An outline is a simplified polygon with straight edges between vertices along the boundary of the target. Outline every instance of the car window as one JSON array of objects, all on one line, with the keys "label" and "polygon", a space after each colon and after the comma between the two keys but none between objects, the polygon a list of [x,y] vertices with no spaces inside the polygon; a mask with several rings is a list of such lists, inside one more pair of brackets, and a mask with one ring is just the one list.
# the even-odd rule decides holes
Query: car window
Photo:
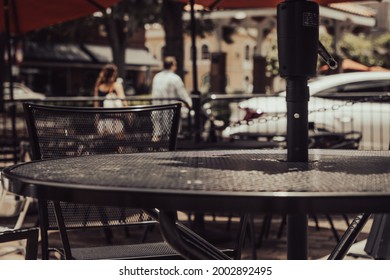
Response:
[{"label": "car window", "polygon": [[334,87],[321,91],[316,94],[316,96],[331,96],[336,94],[337,93],[352,93],[350,94],[357,93],[377,93],[381,94],[382,93],[386,93],[390,91],[390,80],[378,80],[374,81],[368,81],[356,82],[338,86]]}]

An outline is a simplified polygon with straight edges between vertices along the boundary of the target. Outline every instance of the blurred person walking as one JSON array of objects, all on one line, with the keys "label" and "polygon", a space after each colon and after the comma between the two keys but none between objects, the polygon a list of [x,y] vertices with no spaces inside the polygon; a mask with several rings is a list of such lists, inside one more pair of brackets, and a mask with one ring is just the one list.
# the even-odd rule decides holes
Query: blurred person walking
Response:
[{"label": "blurred person walking", "polygon": [[[118,70],[116,65],[110,63],[105,65],[100,72],[96,81],[94,91],[94,97],[105,97],[106,100],[99,101],[95,101],[94,104],[95,107],[120,107],[127,106],[127,101],[120,101],[119,99],[113,100],[112,99],[117,98],[125,98],[124,91],[122,83],[118,80]],[[108,98],[111,99],[110,102],[106,102]]]},{"label": "blurred person walking", "polygon": [[[169,56],[164,58],[163,65],[163,70],[155,75],[153,79],[152,88],[152,98],[177,98],[187,103],[190,108],[192,107],[192,101],[188,93],[180,76],[175,73],[177,69],[177,63],[175,57]],[[169,101],[155,100],[152,104],[165,104],[175,102],[173,101]]]},{"label": "blurred person walking", "polygon": [[[190,96],[185,88],[184,84],[180,76],[175,73],[177,69],[177,62],[175,58],[176,57],[168,56],[164,58],[163,65],[163,70],[155,75],[153,79],[152,86],[152,97],[157,99],[162,98],[160,99],[168,98],[179,99],[188,106],[183,106],[181,111],[181,115],[187,115],[192,106],[192,100]],[[159,141],[161,137],[158,135],[165,133],[162,129],[157,122],[154,126],[155,133],[154,131],[155,138],[154,141]],[[172,100],[153,100],[153,104],[157,105],[173,103],[178,101]],[[181,123],[180,121],[179,130],[179,134],[181,131]],[[170,116],[164,116],[161,118],[168,117]]]},{"label": "blurred person walking", "polygon": [[[118,77],[118,70],[116,65],[110,63],[105,65],[100,72],[96,81],[94,91],[94,97],[103,97],[105,100],[99,100],[94,102],[94,107],[114,108],[127,106],[127,102],[120,99],[125,98],[123,86]],[[125,126],[126,123],[130,124],[132,123],[132,119],[125,119],[118,117],[108,116],[103,118],[102,117],[98,119],[96,124],[97,128],[99,134],[106,136],[114,136],[119,139],[123,138]]]}]

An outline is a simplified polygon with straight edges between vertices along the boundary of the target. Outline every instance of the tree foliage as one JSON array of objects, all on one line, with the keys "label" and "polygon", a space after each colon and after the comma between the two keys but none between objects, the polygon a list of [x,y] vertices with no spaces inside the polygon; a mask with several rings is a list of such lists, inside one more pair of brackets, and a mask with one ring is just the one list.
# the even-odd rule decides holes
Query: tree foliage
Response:
[{"label": "tree foliage", "polygon": [[374,40],[374,47],[375,45],[374,51],[374,55],[378,64],[376,64],[390,69],[390,52],[389,54],[390,46],[390,33],[385,33],[383,34],[382,34]]},{"label": "tree foliage", "polygon": [[342,38],[339,43],[341,49],[343,53],[343,57],[352,59],[365,65],[370,66],[377,64],[375,56],[373,55],[374,47],[373,41],[372,41],[363,34],[355,35],[351,33],[346,33]]},{"label": "tree foliage", "polygon": [[162,4],[161,15],[162,24],[164,29],[165,35],[165,39],[164,56],[174,56],[177,61],[177,74],[182,77],[184,77],[184,41],[183,36],[184,30],[184,26],[182,18],[183,13],[185,4],[184,3],[168,0],[164,0]]},{"label": "tree foliage", "polygon": [[354,60],[368,66],[381,66],[386,68],[390,68],[390,56],[389,52],[390,44],[390,33],[384,33],[376,37],[372,36],[368,36],[364,34],[355,35],[351,33],[345,34],[340,42],[340,45],[343,52],[343,56]]},{"label": "tree foliage", "polygon": [[108,37],[112,50],[114,63],[118,66],[120,76],[124,77],[125,56],[125,52],[128,41],[138,29],[143,29],[146,23],[158,22],[161,9],[161,0],[124,0],[109,10],[107,10],[102,18],[107,31]]},{"label": "tree foliage", "polygon": [[56,43],[61,42],[81,44],[96,39],[98,35],[98,30],[100,26],[104,26],[108,42],[111,46],[113,57],[113,61],[118,67],[119,75],[124,77],[125,61],[125,51],[130,38],[139,30],[143,30],[146,23],[160,22],[160,18],[162,0],[123,0],[116,5],[102,12],[100,16],[94,15],[65,23],[56,25],[31,33],[28,37],[29,40]]},{"label": "tree foliage", "polygon": [[[363,33],[358,34],[346,33],[344,35],[338,43],[342,52],[339,55],[343,58],[348,58],[365,65],[370,66],[381,66],[390,69],[390,55],[389,51],[390,47],[390,33],[384,33],[376,37],[368,36]],[[266,58],[267,64],[266,68],[268,76],[273,76],[278,74],[278,60],[276,32],[271,32],[266,39],[269,41],[268,45]],[[327,33],[324,29],[320,29],[320,41],[331,54],[334,54],[333,45],[333,37]],[[325,63],[319,58],[319,65],[323,65]]]}]

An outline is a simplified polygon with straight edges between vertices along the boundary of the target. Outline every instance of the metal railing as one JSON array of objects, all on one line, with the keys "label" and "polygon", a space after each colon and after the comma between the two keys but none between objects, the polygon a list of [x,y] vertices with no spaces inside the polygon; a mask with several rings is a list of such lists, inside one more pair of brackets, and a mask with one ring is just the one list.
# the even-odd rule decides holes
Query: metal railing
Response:
[{"label": "metal railing", "polygon": [[[335,93],[330,96],[322,97],[311,97],[309,105],[309,127],[313,136],[317,139],[319,134],[325,137],[345,136],[346,142],[353,134],[358,144],[357,148],[367,150],[388,150],[390,141],[390,93],[366,92],[358,92],[356,93]],[[220,133],[219,138],[232,140],[239,139],[255,139],[261,141],[273,141],[284,142],[286,134],[286,108],[275,108],[275,100],[267,95],[256,95],[258,101],[254,107],[259,109],[257,118],[249,120],[245,118],[246,111],[239,108],[238,101],[242,98],[235,96],[212,95],[203,102],[208,103],[206,107],[209,113],[209,118],[222,121],[222,125],[212,127]],[[281,102],[285,102],[285,97],[279,97]]]},{"label": "metal railing", "polygon": [[[389,149],[390,135],[390,95],[386,93],[379,95],[375,93],[336,93],[326,98],[311,98],[309,118],[313,139],[321,141],[327,136],[332,142],[335,138],[348,141],[351,135],[357,135],[358,148],[368,150]],[[286,117],[284,112],[265,114],[256,119],[243,121],[244,111],[238,108],[239,102],[254,97],[260,97],[258,107],[265,112],[271,112],[275,110],[269,100],[270,95],[260,94],[217,94],[211,93],[200,97],[195,95],[191,98],[201,98],[202,136],[201,140],[215,142],[228,140],[233,141],[237,139],[254,139],[258,141],[283,143],[286,133],[285,128]],[[43,100],[25,100],[5,101],[5,112],[0,113],[0,162],[14,161],[11,151],[15,150],[19,157],[23,156],[27,139],[27,133],[24,121],[22,106],[23,102],[30,101],[49,105],[70,106],[93,106],[95,101],[103,101],[105,97],[48,97]],[[194,126],[194,113],[184,101],[179,99],[157,99],[150,96],[131,96],[125,98],[129,106],[136,105],[148,105],[156,101],[179,101],[183,103],[181,137],[191,140],[196,132]],[[8,110],[11,105],[16,107],[16,123],[17,138],[13,139],[11,131],[11,118]],[[327,103],[324,107],[322,103]],[[226,132],[230,129],[230,133]]]}]

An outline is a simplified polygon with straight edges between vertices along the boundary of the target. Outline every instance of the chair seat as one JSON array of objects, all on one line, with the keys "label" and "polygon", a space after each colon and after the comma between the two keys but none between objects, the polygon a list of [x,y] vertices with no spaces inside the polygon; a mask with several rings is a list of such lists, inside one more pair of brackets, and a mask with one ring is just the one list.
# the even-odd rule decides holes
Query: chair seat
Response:
[{"label": "chair seat", "polygon": [[73,258],[76,259],[86,260],[105,259],[183,259],[180,255],[165,242],[157,242],[155,243],[146,243],[127,245],[120,245],[95,247],[83,248],[71,248]]}]

